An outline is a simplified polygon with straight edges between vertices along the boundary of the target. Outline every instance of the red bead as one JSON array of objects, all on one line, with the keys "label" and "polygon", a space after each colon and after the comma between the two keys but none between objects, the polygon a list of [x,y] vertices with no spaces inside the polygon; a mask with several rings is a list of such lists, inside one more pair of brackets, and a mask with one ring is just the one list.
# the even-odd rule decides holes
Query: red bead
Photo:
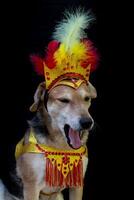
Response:
[{"label": "red bead", "polygon": [[46,72],[46,75],[49,75],[49,72]]},{"label": "red bead", "polygon": [[47,76],[47,80],[50,80],[49,76],[48,78]]}]

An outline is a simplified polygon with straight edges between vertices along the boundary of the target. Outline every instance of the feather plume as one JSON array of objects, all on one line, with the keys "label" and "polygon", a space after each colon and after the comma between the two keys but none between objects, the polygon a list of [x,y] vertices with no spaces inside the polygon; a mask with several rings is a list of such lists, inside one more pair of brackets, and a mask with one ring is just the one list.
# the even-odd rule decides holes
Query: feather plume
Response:
[{"label": "feather plume", "polygon": [[83,38],[86,38],[87,36],[85,32],[85,28],[86,30],[90,24],[93,20],[93,15],[90,14],[90,12],[85,12],[81,9],[77,9],[76,12],[69,13],[71,12],[67,11],[66,11],[64,15],[66,17],[59,23],[58,23],[55,29],[55,31],[53,35],[54,40],[57,40],[65,45],[66,52],[67,51],[69,51],[74,44],[78,42]]},{"label": "feather plume", "polygon": [[86,46],[87,50],[86,56],[88,57],[84,60],[81,60],[81,66],[85,68],[90,64],[91,64],[91,72],[95,70],[96,70],[98,62],[99,62],[99,57],[100,57],[98,52],[96,48],[94,47],[92,42],[89,40],[86,39],[82,40],[82,43]]},{"label": "feather plume", "polygon": [[45,75],[44,74],[44,68],[43,63],[43,59],[38,56],[34,55],[31,55],[30,58],[31,61],[34,66],[34,69],[37,74],[41,76]]},{"label": "feather plume", "polygon": [[55,67],[56,63],[56,61],[54,59],[54,54],[56,50],[57,50],[59,46],[59,42],[54,40],[55,41],[51,41],[48,45],[45,58],[45,62],[48,67],[52,69],[53,68]]}]

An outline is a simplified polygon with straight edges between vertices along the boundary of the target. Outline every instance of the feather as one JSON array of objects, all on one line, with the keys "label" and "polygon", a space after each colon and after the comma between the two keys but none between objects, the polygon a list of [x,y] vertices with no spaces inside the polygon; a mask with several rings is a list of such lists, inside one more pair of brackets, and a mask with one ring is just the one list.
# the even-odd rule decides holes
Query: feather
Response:
[{"label": "feather", "polygon": [[48,45],[45,58],[45,62],[48,67],[52,69],[53,68],[55,67],[56,63],[56,62],[53,55],[54,55],[55,51],[57,50],[59,46],[59,42],[54,40],[52,41],[48,44]]},{"label": "feather", "polygon": [[87,37],[85,31],[93,20],[93,15],[90,14],[90,12],[83,12],[85,11],[81,9],[77,9],[75,13],[74,12],[70,13],[69,11],[66,11],[64,15],[66,17],[59,23],[58,23],[55,29],[53,36],[54,39],[60,41],[58,42],[64,43],[67,52],[68,51],[69,51],[74,43],[79,42],[82,38],[86,38]]},{"label": "feather", "polygon": [[65,49],[65,45],[64,44],[60,44],[60,45],[59,49],[55,52],[54,57],[54,59],[57,64],[58,65],[62,65],[60,64],[64,61],[65,62],[67,62],[68,57],[66,52]]},{"label": "feather", "polygon": [[44,76],[44,72],[43,59],[38,56],[34,55],[31,55],[30,58],[31,61],[34,66],[34,68],[35,72],[39,75]]},{"label": "feather", "polygon": [[85,44],[81,42],[79,42],[75,43],[73,46],[72,44],[71,53],[73,55],[73,59],[75,59],[76,64],[77,62],[77,61],[81,60],[85,60],[87,57],[86,53],[87,55],[87,48]]},{"label": "feather", "polygon": [[89,40],[86,39],[82,40],[82,43],[86,46],[87,50],[87,54],[86,52],[87,58],[85,60],[81,60],[81,66],[85,68],[90,64],[91,64],[91,72],[95,70],[96,70],[99,59],[99,55],[97,50],[98,49],[94,48],[93,43]]}]

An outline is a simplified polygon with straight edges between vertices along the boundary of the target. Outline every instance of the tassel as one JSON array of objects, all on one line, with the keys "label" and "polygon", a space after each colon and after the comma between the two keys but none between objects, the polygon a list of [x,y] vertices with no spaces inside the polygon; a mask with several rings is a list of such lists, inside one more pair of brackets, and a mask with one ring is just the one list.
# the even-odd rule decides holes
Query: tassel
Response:
[{"label": "tassel", "polygon": [[61,172],[60,173],[60,183],[59,184],[61,188],[63,185],[63,176]]},{"label": "tassel", "polygon": [[46,161],[46,180],[45,180],[48,186],[59,187],[57,186],[64,187],[72,187],[83,186],[83,165],[82,160],[79,160],[79,162],[77,166],[75,166],[75,162],[72,170],[71,171],[69,167],[69,172],[66,178],[65,179],[61,171],[62,170],[62,166],[61,165],[61,170],[59,171],[56,164],[56,160],[53,164],[49,158],[47,158]]},{"label": "tassel", "polygon": [[58,186],[57,177],[58,179],[58,170],[56,165],[56,161],[55,160],[54,169],[54,186]]},{"label": "tassel", "polygon": [[61,174],[59,170],[58,173],[58,179],[57,184],[60,185],[60,174]]},{"label": "tassel", "polygon": [[73,172],[73,185],[76,186],[76,168],[74,163]]},{"label": "tassel", "polygon": [[[64,158],[61,163],[59,163],[58,164],[60,164],[60,169],[59,167],[57,167],[57,159],[56,161],[55,157],[49,157],[51,158],[46,157],[46,168],[45,181],[48,186],[50,187],[54,186],[52,187],[74,187],[83,186],[83,165],[82,158],[78,159],[76,157],[76,159],[73,164],[73,168],[72,165],[71,167],[72,163],[70,164],[68,157]],[[62,173],[64,172],[63,167],[65,168],[66,165],[67,173],[68,173],[67,176],[64,176]]]},{"label": "tassel", "polygon": [[61,170],[59,173],[59,186],[62,187],[63,185],[63,176],[61,171],[62,171],[63,163],[61,163]]},{"label": "tassel", "polygon": [[72,187],[73,183],[73,173],[74,172],[70,171],[70,187]]},{"label": "tassel", "polygon": [[51,167],[51,171],[52,175],[51,173],[52,182],[52,186],[54,186],[54,177],[55,179],[54,174],[54,166],[51,162],[52,166]]},{"label": "tassel", "polygon": [[66,179],[66,187],[69,187],[70,177],[70,172],[69,172]]},{"label": "tassel", "polygon": [[78,185],[81,186],[83,185],[83,176],[82,178],[83,173],[82,172],[83,168],[83,164],[81,160],[80,160],[78,164]]},{"label": "tassel", "polygon": [[76,186],[78,186],[78,175],[79,177],[78,170],[78,166],[77,164],[76,171]]}]

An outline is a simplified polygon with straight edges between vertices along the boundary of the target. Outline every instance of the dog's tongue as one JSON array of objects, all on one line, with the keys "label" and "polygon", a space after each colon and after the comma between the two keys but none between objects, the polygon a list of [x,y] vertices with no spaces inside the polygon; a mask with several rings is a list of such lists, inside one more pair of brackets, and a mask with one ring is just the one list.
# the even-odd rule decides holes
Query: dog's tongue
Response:
[{"label": "dog's tongue", "polygon": [[81,142],[79,134],[79,132],[74,130],[70,127],[68,135],[69,136],[70,142],[73,147],[73,148],[77,149],[78,148],[82,145]]}]

